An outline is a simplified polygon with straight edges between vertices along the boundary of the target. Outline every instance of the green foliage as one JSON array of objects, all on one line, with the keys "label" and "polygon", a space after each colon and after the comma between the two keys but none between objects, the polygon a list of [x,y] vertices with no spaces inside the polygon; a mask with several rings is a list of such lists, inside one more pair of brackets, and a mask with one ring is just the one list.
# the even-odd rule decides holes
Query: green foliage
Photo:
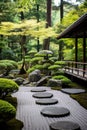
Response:
[{"label": "green foliage", "polygon": [[37,69],[42,70],[43,69],[43,65],[37,64],[36,65],[30,68],[29,68],[27,72],[29,73]]},{"label": "green foliage", "polygon": [[53,70],[57,70],[62,67],[59,65],[53,65],[48,68],[48,69]]},{"label": "green foliage", "polygon": [[30,73],[36,69],[33,67],[32,67],[28,69],[27,73]]},{"label": "green foliage", "polygon": [[9,103],[6,101],[0,100],[0,119],[6,121],[7,121],[15,117],[16,113],[16,109],[13,107],[15,106],[13,106]]},{"label": "green foliage", "polygon": [[59,76],[54,76],[51,78],[61,80],[63,85],[67,85],[71,83],[71,80],[66,77],[62,75],[57,75]]},{"label": "green foliage", "polygon": [[1,57],[3,59],[4,59],[16,60],[17,57],[16,57],[14,52],[12,52],[14,51],[9,48],[3,48],[1,54],[0,58]]},{"label": "green foliage", "polygon": [[16,62],[12,60],[0,60],[0,63],[4,63],[4,64],[8,63],[13,65],[16,70],[18,67],[17,62]]},{"label": "green foliage", "polygon": [[14,81],[10,79],[0,78],[0,98],[3,98],[7,96],[7,95],[17,91],[19,87],[18,86]]},{"label": "green foliage", "polygon": [[65,65],[65,61],[56,61],[55,64],[58,65]]},{"label": "green foliage", "polygon": [[43,57],[35,57],[31,59],[30,62],[30,63],[34,65],[43,60]]},{"label": "green foliage", "polygon": [[42,50],[38,52],[35,56],[41,56],[45,58],[43,59],[47,58],[47,60],[49,56],[52,56],[53,52],[49,50]]},{"label": "green foliage", "polygon": [[1,71],[6,70],[7,67],[5,63],[1,63],[0,61],[0,69]]},{"label": "green foliage", "polygon": [[48,69],[48,67],[52,64],[48,63],[44,63],[43,65],[43,69]]},{"label": "green foliage", "polygon": [[17,62],[16,62],[12,60],[0,60],[0,69],[1,67],[0,71],[1,73],[4,72],[8,71],[8,72],[13,69],[17,69],[18,67],[18,66]]},{"label": "green foliage", "polygon": [[27,53],[31,59],[32,57],[33,59],[34,55],[38,52],[36,50],[30,50],[32,51],[28,51],[28,53]]}]

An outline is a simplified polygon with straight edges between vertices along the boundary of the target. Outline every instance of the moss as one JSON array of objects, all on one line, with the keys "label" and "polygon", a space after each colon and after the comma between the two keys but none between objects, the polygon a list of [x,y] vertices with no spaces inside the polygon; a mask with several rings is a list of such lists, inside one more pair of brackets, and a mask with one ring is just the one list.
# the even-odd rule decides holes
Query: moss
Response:
[{"label": "moss", "polygon": [[80,93],[82,94],[77,94],[71,95],[71,97],[78,101],[83,107],[87,109],[87,93]]},{"label": "moss", "polygon": [[70,87],[68,86],[71,82],[72,84],[72,81],[66,77],[62,75],[57,75],[59,76],[54,76],[51,78],[61,80],[62,84],[62,87],[68,87],[66,86]]},{"label": "moss", "polygon": [[16,113],[16,111],[15,107],[6,101],[0,100],[0,119],[3,119],[5,121],[9,120],[15,117]]},{"label": "moss", "polygon": [[7,122],[7,124],[8,130],[21,130],[23,126],[23,122],[20,121],[14,118],[14,119],[11,120]]},{"label": "moss", "polygon": [[61,89],[60,85],[59,87],[54,86],[56,87],[51,87],[52,90],[61,90]]},{"label": "moss", "polygon": [[14,81],[10,79],[0,78],[0,97],[2,98],[9,94],[17,91],[19,87],[18,86]]}]

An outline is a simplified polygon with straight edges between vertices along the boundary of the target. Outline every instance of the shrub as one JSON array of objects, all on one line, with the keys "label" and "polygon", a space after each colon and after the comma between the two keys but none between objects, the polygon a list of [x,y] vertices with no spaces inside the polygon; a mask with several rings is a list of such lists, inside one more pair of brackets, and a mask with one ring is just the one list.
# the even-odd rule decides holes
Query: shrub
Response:
[{"label": "shrub", "polygon": [[48,68],[51,70],[57,70],[62,67],[59,65],[53,65]]},{"label": "shrub", "polygon": [[44,63],[43,65],[43,69],[48,69],[48,67],[52,64],[48,63]]},{"label": "shrub", "polygon": [[62,82],[63,86],[67,85],[71,83],[71,80],[66,77],[62,75],[58,75],[60,76],[54,76],[51,78],[56,79],[63,81]]},{"label": "shrub", "polygon": [[5,63],[0,63],[0,72],[3,73],[6,69],[7,67]]},{"label": "shrub", "polygon": [[17,63],[15,61],[9,60],[0,60],[0,72],[2,73],[7,72],[7,75],[9,71],[13,69],[17,69],[18,67]]},{"label": "shrub", "polygon": [[56,61],[55,64],[58,65],[65,65],[65,61]]},{"label": "shrub", "polygon": [[43,60],[43,57],[35,57],[31,59],[30,62],[32,64],[36,64],[40,61]]},{"label": "shrub", "polygon": [[10,94],[17,91],[18,90],[18,86],[14,81],[10,79],[0,78],[0,98],[2,98],[9,94]]},{"label": "shrub", "polygon": [[0,120],[8,121],[9,120],[15,117],[16,113],[16,111],[15,107],[11,105],[11,104],[6,101],[0,100]]},{"label": "shrub", "polygon": [[0,60],[0,63],[3,63],[9,65],[7,63],[11,64],[16,70],[18,68],[18,66],[17,62],[16,62],[12,60]]}]

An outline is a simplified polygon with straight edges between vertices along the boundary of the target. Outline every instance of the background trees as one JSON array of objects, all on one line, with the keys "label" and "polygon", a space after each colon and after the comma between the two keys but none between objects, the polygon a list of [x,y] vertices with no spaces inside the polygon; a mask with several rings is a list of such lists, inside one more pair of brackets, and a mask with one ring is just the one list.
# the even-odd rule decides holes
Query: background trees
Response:
[{"label": "background trees", "polygon": [[[9,21],[15,23],[19,23],[22,18],[23,23],[25,19],[33,19],[39,22],[45,20],[43,21],[48,21],[48,22],[47,26],[51,26],[55,25],[53,29],[55,29],[55,32],[56,30],[58,34],[62,31],[73,22],[76,20],[83,14],[87,11],[86,6],[87,8],[87,1],[80,0],[76,0],[83,3],[82,4],[78,6],[72,3],[70,2],[72,1],[67,1],[61,0],[59,5],[58,6],[54,5],[53,1],[52,0],[48,1],[44,0],[45,1],[39,0],[33,0],[32,2],[28,0],[24,1],[25,0],[19,0],[13,1],[15,0],[8,2],[8,1],[6,2],[2,0],[2,2],[0,2],[0,16],[1,14],[0,21],[0,53],[3,53],[1,54],[5,55],[6,52],[13,55],[11,58],[12,59],[21,60],[22,57],[21,52],[23,55],[23,53],[25,50],[25,55],[26,55],[28,51],[34,48],[38,51],[44,48],[45,49],[52,49],[53,46],[57,55],[57,47],[56,47],[59,42],[59,41],[54,38],[53,39],[54,34],[51,34],[51,28],[45,30],[42,26],[42,29],[38,26],[31,31],[32,34],[34,34],[35,35],[28,34],[25,39],[26,32],[24,32],[24,38],[23,35],[23,28],[16,28],[14,36],[12,33],[8,33],[9,35],[4,34],[6,30],[5,30],[6,28],[3,29],[3,33],[1,29],[2,24],[1,22],[4,22]],[[69,50],[73,48],[73,40],[70,41],[70,40],[64,40],[62,41],[60,41],[60,45],[63,45],[62,43],[64,42],[64,47],[61,52],[61,48],[63,48],[60,46],[59,52],[60,52],[58,57],[60,57],[59,59],[64,59],[62,58],[63,56],[65,60],[66,58],[65,52],[67,52],[67,46]],[[46,41],[46,42],[43,43],[43,39],[49,38],[47,37],[51,37],[50,39],[50,43]],[[58,14],[58,16],[54,19],[53,15],[57,16],[54,14]],[[19,36],[17,33],[17,30],[19,33],[22,29],[22,31]],[[26,25],[28,28],[26,29],[28,29],[32,28]],[[23,48],[20,47],[24,47],[24,50],[24,51],[21,51]],[[5,48],[5,53],[3,50],[4,46]],[[62,51],[64,52],[64,55],[62,56],[60,55],[63,54]],[[5,56],[1,56],[1,60]],[[55,24],[55,20],[56,18],[56,23],[58,24]],[[22,44],[24,42],[25,40],[25,44]],[[59,12],[61,12],[60,14],[59,16]],[[59,22],[62,21],[62,23]],[[47,18],[46,16],[47,13]],[[72,41],[72,45],[71,42],[71,41]],[[60,19],[59,17],[60,15]],[[20,45],[24,45],[22,46]],[[6,50],[10,50],[8,51]],[[32,24],[32,21],[31,22]],[[45,25],[44,26],[45,28]],[[13,30],[12,31],[13,33]]]}]

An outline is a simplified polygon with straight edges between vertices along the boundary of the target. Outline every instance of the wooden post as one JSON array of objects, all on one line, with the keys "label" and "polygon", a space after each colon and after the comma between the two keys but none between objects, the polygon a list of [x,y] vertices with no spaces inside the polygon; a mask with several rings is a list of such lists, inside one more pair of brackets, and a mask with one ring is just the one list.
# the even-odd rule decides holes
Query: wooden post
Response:
[{"label": "wooden post", "polygon": [[85,69],[86,69],[85,65],[86,61],[86,42],[85,33],[84,31],[83,43],[83,64],[84,62],[83,67],[83,78],[85,74]]},{"label": "wooden post", "polygon": [[[78,40],[76,36],[75,43],[75,62],[79,61],[78,60]],[[76,69],[77,67],[77,62],[75,65]]]}]

